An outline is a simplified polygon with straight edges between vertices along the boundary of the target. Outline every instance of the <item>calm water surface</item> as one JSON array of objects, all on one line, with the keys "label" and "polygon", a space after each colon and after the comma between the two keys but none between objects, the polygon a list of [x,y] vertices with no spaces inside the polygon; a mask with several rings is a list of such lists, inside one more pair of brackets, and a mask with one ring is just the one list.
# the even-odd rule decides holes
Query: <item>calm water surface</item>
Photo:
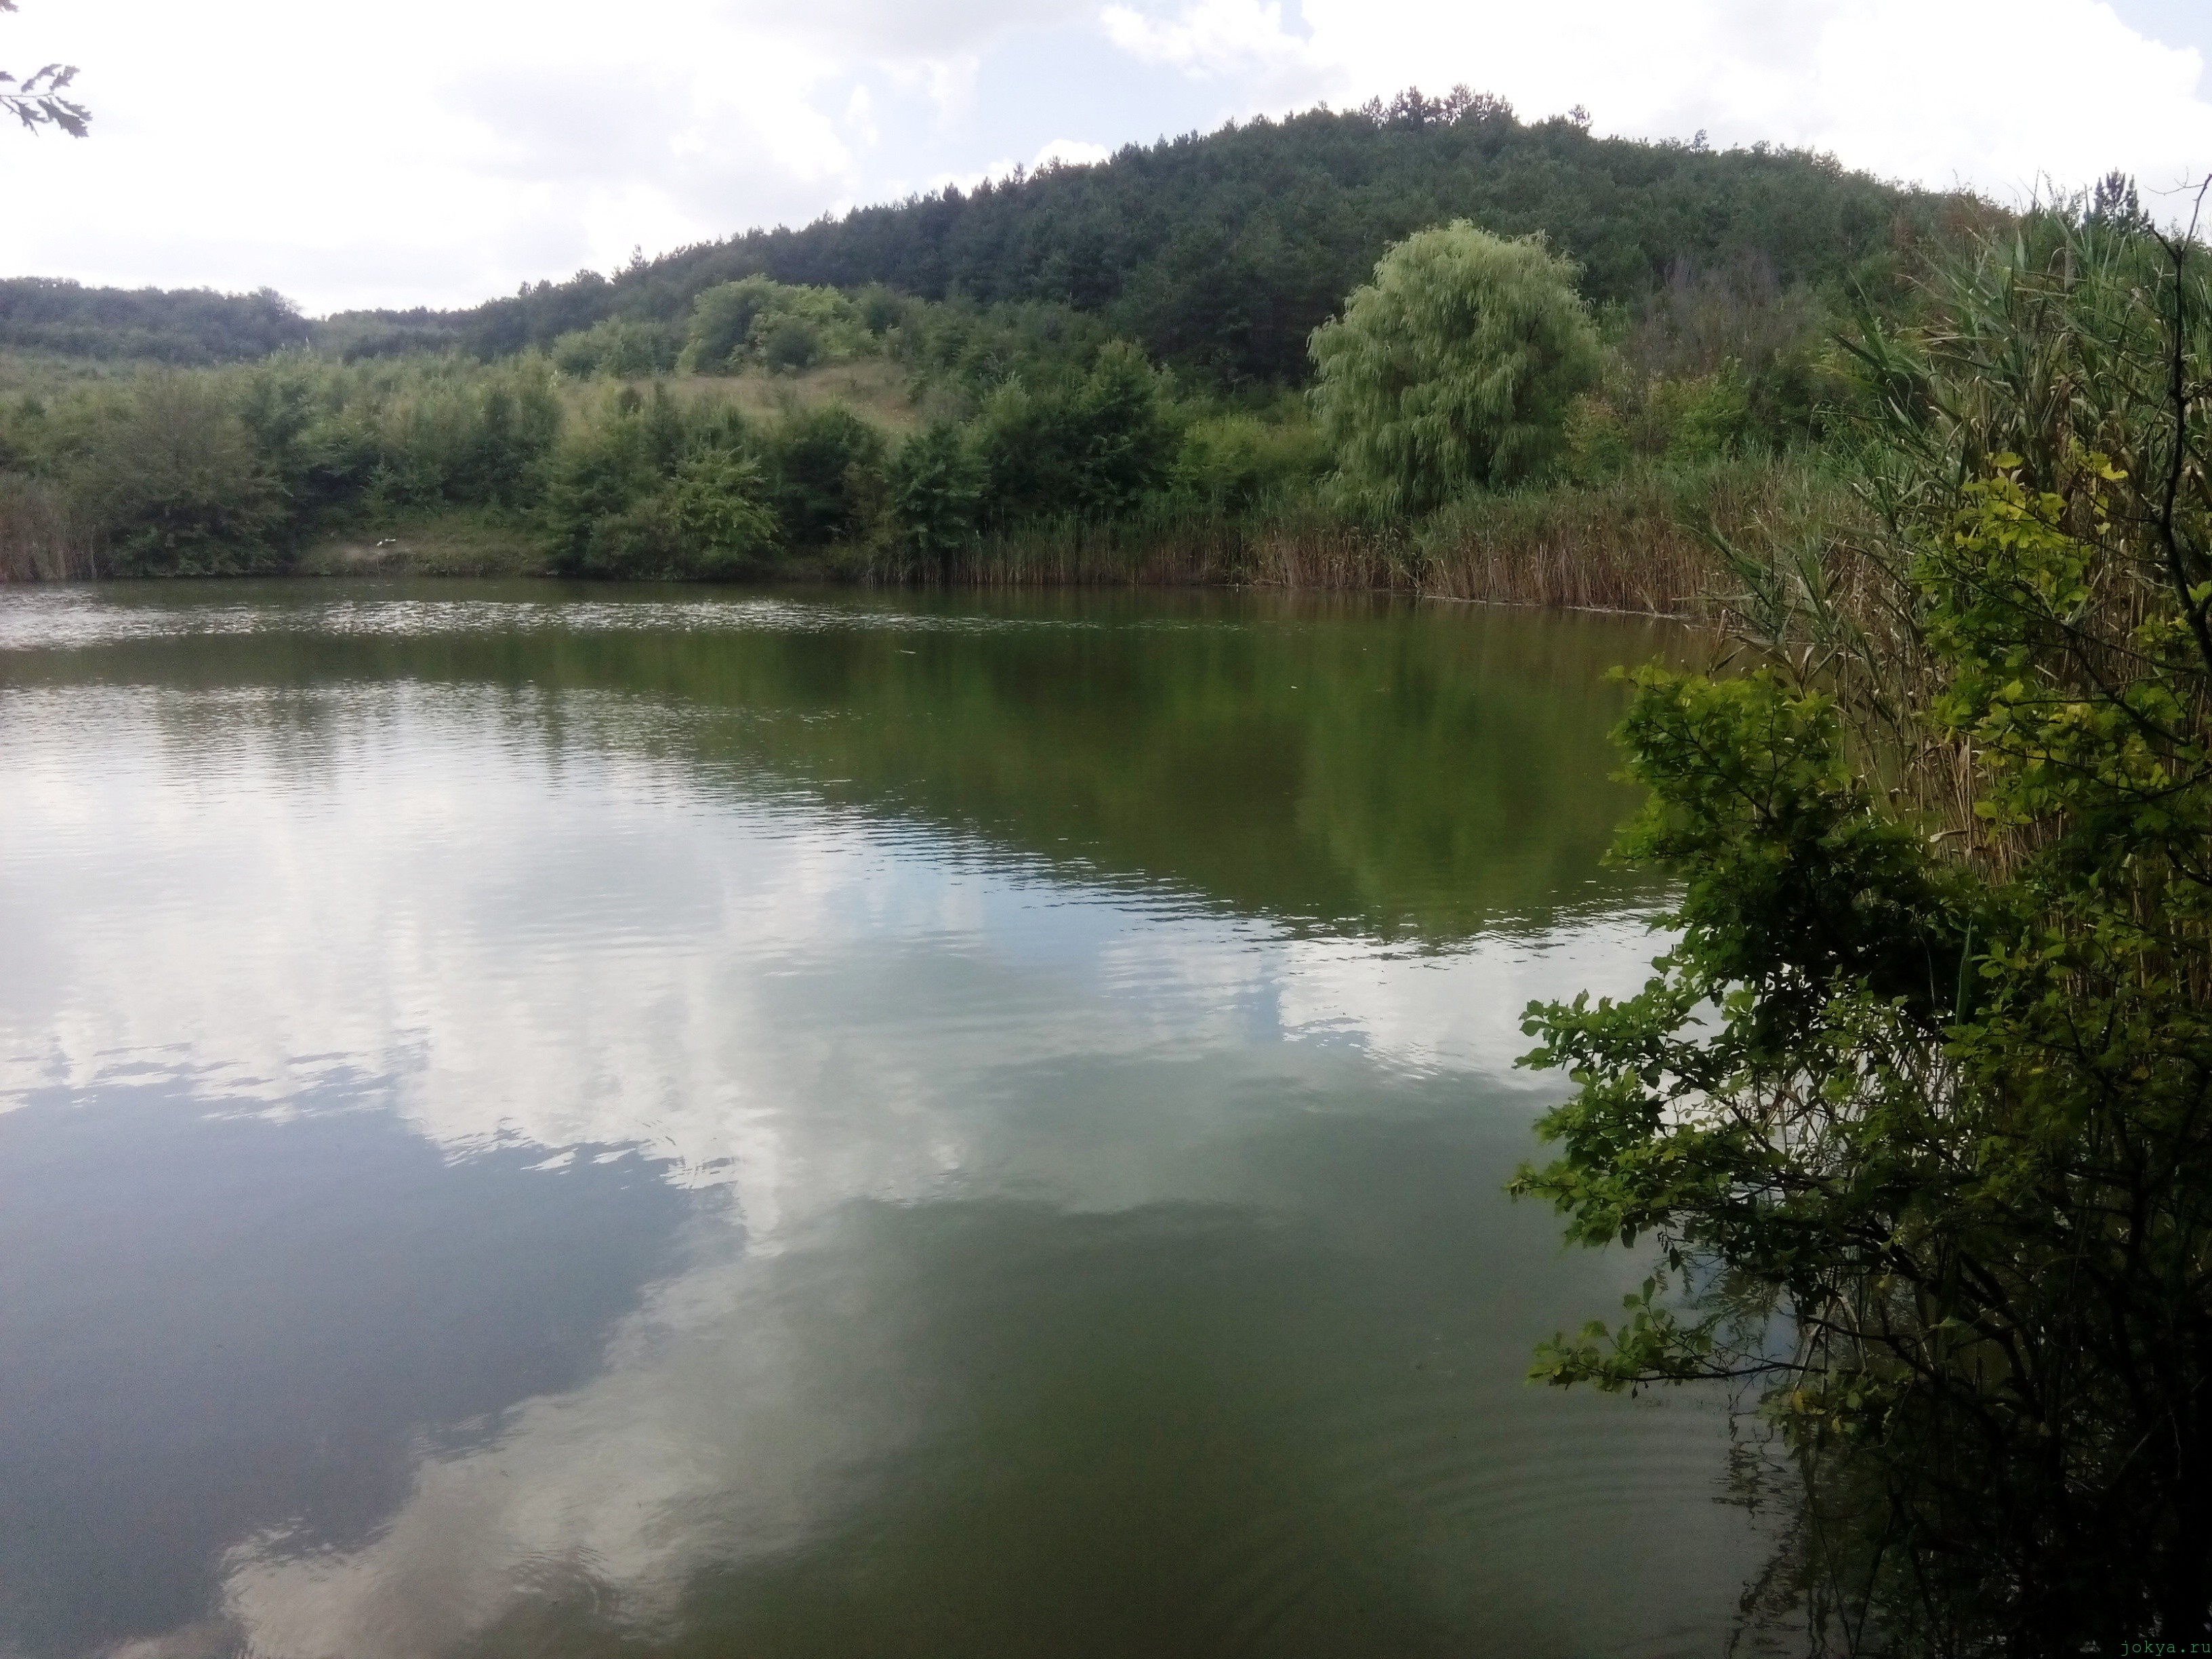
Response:
[{"label": "calm water surface", "polygon": [[1715,1655],[1760,1540],[1723,1494],[1728,1425],[1710,1401],[1604,1401],[1523,1385],[1533,1342],[1616,1306],[1639,1261],[1561,1250],[1554,1218],[1499,1194],[1555,1084],[1511,1069],[1528,998],[1638,982],[1653,894],[1596,864],[1628,796],[1609,781],[1607,664],[1666,649],[1665,635],[1595,618],[1219,597],[966,599],[485,585],[170,585],[0,594],[0,1655],[402,1659],[420,1656]]}]

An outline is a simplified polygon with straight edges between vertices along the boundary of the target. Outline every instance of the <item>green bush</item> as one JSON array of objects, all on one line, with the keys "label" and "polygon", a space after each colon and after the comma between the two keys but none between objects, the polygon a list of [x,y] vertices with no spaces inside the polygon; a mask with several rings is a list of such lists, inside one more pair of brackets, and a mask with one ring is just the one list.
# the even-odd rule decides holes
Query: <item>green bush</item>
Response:
[{"label": "green bush", "polygon": [[753,364],[793,371],[823,362],[842,362],[875,352],[878,345],[859,307],[835,289],[781,283],[765,276],[753,276],[706,289],[695,301],[680,366],[690,371],[709,374],[734,372]]},{"label": "green bush", "polygon": [[590,328],[562,334],[553,342],[550,356],[562,372],[581,379],[600,374],[629,378],[665,373],[675,368],[680,346],[675,330],[666,324],[651,319],[611,318],[592,325]]},{"label": "green bush", "polygon": [[1102,349],[1087,374],[1035,392],[1018,380],[1006,381],[987,402],[975,424],[986,479],[986,517],[1000,526],[1030,517],[1065,514],[1098,519],[1125,512],[1169,481],[1181,435],[1158,376],[1135,348],[1117,341]]},{"label": "green bush", "polygon": [[732,576],[757,570],[781,544],[781,529],[760,463],[744,450],[744,429],[727,411],[714,410],[687,415],[658,386],[649,401],[629,392],[616,400],[607,416],[576,435],[563,450],[548,491],[545,515],[552,542],[551,567],[561,574],[600,577],[685,579]]},{"label": "green bush", "polygon": [[1532,1063],[1565,1072],[1575,1092],[1538,1124],[1559,1155],[1514,1184],[1558,1206],[1575,1241],[1643,1246],[1658,1265],[1624,1313],[1544,1346],[1536,1375],[1615,1390],[1701,1377],[1755,1391],[1805,1483],[1806,1520],[1769,1582],[1802,1575],[1820,1626],[1874,1636],[1855,1653],[2060,1656],[2202,1641],[2212,1618],[2212,552],[2211,443],[2199,390],[2212,374],[2212,263],[2200,243],[2163,246],[2141,228],[2046,214],[1931,283],[1933,317],[1909,331],[1869,324],[1854,346],[1872,416],[1856,459],[1873,524],[1738,552],[1738,638],[1755,671],[1712,678],[1652,667],[1637,673],[1620,740],[1650,799],[1619,850],[1680,878],[1668,949],[1638,994],[1531,1007]]},{"label": "green bush", "polygon": [[790,415],[764,434],[762,445],[770,495],[784,537],[795,546],[820,547],[861,537],[882,496],[885,443],[881,433],[841,406],[831,405]]},{"label": "green bush", "polygon": [[213,377],[164,373],[136,382],[127,397],[104,408],[84,434],[86,444],[69,474],[73,492],[88,510],[116,568],[127,574],[169,574],[234,573],[275,568],[282,563],[284,507],[277,480],[256,449],[253,434],[227,395],[225,383]]},{"label": "green bush", "polygon": [[974,542],[983,481],[982,468],[957,426],[940,422],[906,441],[894,459],[889,477],[892,510],[901,538],[911,552],[942,565]]},{"label": "green bush", "polygon": [[1177,489],[1217,513],[1234,514],[1310,487],[1327,471],[1330,455],[1317,428],[1297,410],[1270,421],[1243,410],[1204,416],[1190,421],[1183,428],[1173,472]]}]

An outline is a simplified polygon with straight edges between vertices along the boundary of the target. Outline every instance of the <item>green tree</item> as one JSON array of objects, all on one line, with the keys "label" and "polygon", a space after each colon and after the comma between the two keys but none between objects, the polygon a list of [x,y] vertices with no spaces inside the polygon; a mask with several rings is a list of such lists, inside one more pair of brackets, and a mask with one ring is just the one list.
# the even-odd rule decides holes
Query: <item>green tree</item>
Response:
[{"label": "green tree", "polygon": [[1336,453],[1340,480],[1348,494],[1394,513],[1425,511],[1469,487],[1510,485],[1539,472],[1558,453],[1571,399],[1595,381],[1601,364],[1598,337],[1574,288],[1575,267],[1547,251],[1540,235],[1508,241],[1459,220],[1398,242],[1376,264],[1373,282],[1352,292],[1342,313],[1316,330],[1310,346],[1319,375],[1312,397],[1317,420]]},{"label": "green tree", "polygon": [[1069,514],[1103,519],[1127,510],[1170,477],[1181,436],[1157,374],[1136,347],[1111,341],[1099,349],[1087,373],[1033,390],[1018,378],[1004,381],[987,403],[978,419],[978,437],[986,472],[988,514],[1002,525],[1029,517]]},{"label": "green tree", "polygon": [[771,495],[786,537],[793,544],[818,547],[855,538],[862,533],[882,476],[885,444],[881,433],[842,406],[832,404],[790,415],[765,435],[764,450]]},{"label": "green tree", "polygon": [[222,574],[271,568],[278,562],[277,535],[285,515],[279,487],[222,384],[204,376],[166,373],[140,382],[129,399],[104,411],[70,470],[71,483],[100,529],[118,568],[137,574]]},{"label": "green tree", "polygon": [[779,547],[781,526],[767,500],[768,489],[761,467],[756,459],[704,443],[690,452],[678,465],[668,494],[668,515],[682,544],[678,574],[704,577],[733,576],[755,568]]},{"label": "green tree", "polygon": [[940,422],[906,441],[895,457],[890,474],[892,508],[901,532],[913,552],[949,574],[955,557],[975,542],[976,513],[981,486],[981,469],[957,426]]},{"label": "green tree", "polygon": [[1620,851],[1681,872],[1676,940],[1638,996],[1531,1008],[1535,1064],[1566,1069],[1577,1092],[1540,1123],[1562,1155],[1514,1184],[1559,1206],[1579,1242],[1655,1242],[1661,1264],[1613,1330],[1597,1323],[1542,1352],[1537,1375],[1612,1389],[1700,1377],[1756,1381],[1806,1474],[1850,1650],[2053,1656],[2212,1635],[2212,492],[2207,492],[2212,294],[2204,251],[2106,216],[2044,216],[1950,276],[1926,328],[1900,339],[1872,325],[1856,348],[1878,419],[1866,485],[1879,533],[1742,562],[1744,631],[1766,665],[1735,678],[1644,671],[1621,738],[1651,798]]},{"label": "green tree", "polygon": [[725,414],[688,416],[658,386],[650,401],[627,389],[606,418],[570,441],[555,469],[547,494],[546,519],[552,535],[552,568],[562,574],[606,578],[690,579],[732,577],[757,569],[781,545],[782,536],[769,482],[758,460],[745,451],[744,428]]}]

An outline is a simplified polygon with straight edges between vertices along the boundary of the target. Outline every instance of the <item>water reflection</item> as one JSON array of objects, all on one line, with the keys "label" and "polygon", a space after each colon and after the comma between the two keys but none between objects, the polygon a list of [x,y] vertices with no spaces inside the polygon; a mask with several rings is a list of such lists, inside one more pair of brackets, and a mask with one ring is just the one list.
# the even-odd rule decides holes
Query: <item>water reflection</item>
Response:
[{"label": "water reflection", "polygon": [[[1634,1266],[1559,1254],[1550,1219],[1498,1199],[1536,1098],[1508,1066],[1528,998],[1640,978],[1643,896],[1593,867],[1623,797],[1606,782],[1604,662],[1649,648],[1648,634],[1560,619],[1085,598],[973,605],[228,585],[0,602],[0,927],[17,945],[0,958],[0,1181],[29,1190],[1,1324],[15,1397],[49,1400],[75,1434],[0,1440],[30,1508],[0,1553],[4,1635],[32,1652],[340,1654],[683,1652],[1710,1650],[1756,1547],[1711,1494],[1721,1454],[1711,1413],[1571,1401],[1521,1387],[1528,1345]],[[234,1406],[290,1474],[228,1465]],[[112,1433],[82,1378],[137,1376]]]},{"label": "water reflection", "polygon": [[33,1652],[83,1652],[105,1639],[197,1620],[222,1593],[215,1559],[223,1540],[276,1529],[350,1548],[366,1540],[404,1499],[427,1434],[451,1450],[495,1437],[515,1401],[576,1385],[597,1370],[612,1323],[636,1304],[640,1283],[672,1268],[684,1201],[625,1154],[584,1165],[554,1188],[508,1152],[456,1162],[343,1095],[305,1097],[312,1121],[280,1127],[256,1115],[215,1113],[186,1087],[113,1083],[84,1105],[34,1097],[0,1122],[0,1613],[11,1638]]}]

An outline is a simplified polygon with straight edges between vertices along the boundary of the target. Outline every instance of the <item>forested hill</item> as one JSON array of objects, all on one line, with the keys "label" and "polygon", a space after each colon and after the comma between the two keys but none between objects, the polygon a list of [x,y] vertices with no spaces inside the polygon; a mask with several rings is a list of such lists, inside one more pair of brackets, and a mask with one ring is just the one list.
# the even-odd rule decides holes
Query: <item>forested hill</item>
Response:
[{"label": "forested hill", "polygon": [[1589,298],[1631,301],[1655,288],[1672,263],[1761,255],[1783,283],[1839,279],[1936,221],[1948,198],[1895,187],[1814,155],[1767,148],[1715,152],[1698,145],[1598,138],[1568,118],[1524,124],[1503,102],[1460,91],[1437,100],[1413,92],[1350,112],[1322,110],[1126,149],[1101,166],[1060,167],[963,193],[955,189],[793,229],[759,230],[635,264],[609,280],[589,272],[454,315],[447,322],[479,354],[501,355],[617,314],[677,319],[702,288],[757,271],[787,282],[854,288],[876,283],[923,297],[1060,301],[1099,313],[1152,354],[1227,381],[1303,379],[1307,336],[1369,272],[1387,244],[1430,223],[1465,216],[1502,234],[1540,230],[1583,264]]},{"label": "forested hill", "polygon": [[313,326],[289,301],[270,289],[243,295],[196,289],[169,290],[88,288],[68,280],[18,276],[0,281],[0,345],[77,357],[151,360],[186,364],[261,357],[284,346],[305,343],[312,337]]},{"label": "forested hill", "polygon": [[611,277],[588,271],[461,311],[353,312],[311,325],[279,295],[108,290],[36,277],[0,281],[0,346],[185,362],[250,358],[308,338],[346,357],[458,347],[482,358],[498,358],[615,317],[682,326],[702,289],[750,274],[853,290],[877,284],[923,299],[1053,302],[1101,316],[1112,331],[1221,386],[1303,380],[1308,335],[1370,271],[1387,245],[1423,227],[1463,216],[1502,234],[1540,231],[1581,264],[1588,298],[1634,303],[1682,262],[1708,269],[1751,258],[1780,286],[1880,276],[1899,250],[1948,215],[1984,210],[1966,199],[1898,187],[1807,152],[1598,138],[1573,118],[1524,123],[1504,102],[1461,90],[1437,100],[1411,91],[1352,112],[1313,111],[1126,149],[1099,166],[1059,167],[962,191],[955,188],[793,228],[759,229],[634,264]]}]

